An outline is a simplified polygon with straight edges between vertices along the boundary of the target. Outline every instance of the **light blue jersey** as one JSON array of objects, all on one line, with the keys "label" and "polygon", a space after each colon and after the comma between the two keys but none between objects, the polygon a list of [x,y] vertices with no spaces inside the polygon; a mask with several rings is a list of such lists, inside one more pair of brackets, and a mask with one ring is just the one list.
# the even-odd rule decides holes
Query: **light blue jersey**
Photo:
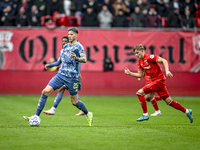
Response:
[{"label": "light blue jersey", "polygon": [[63,50],[61,50],[59,60],[58,58],[57,62],[50,64],[50,67],[57,66],[61,63],[62,63],[62,64],[58,72],[58,73],[67,77],[74,78],[78,78],[78,76],[80,73],[80,68],[79,64],[80,64],[78,61],[74,60],[71,53],[72,53],[72,52],[76,54],[76,57],[79,57],[80,55],[80,53],[85,53],[83,46],[78,41],[76,44],[71,46],[69,43],[65,45],[64,46]]}]

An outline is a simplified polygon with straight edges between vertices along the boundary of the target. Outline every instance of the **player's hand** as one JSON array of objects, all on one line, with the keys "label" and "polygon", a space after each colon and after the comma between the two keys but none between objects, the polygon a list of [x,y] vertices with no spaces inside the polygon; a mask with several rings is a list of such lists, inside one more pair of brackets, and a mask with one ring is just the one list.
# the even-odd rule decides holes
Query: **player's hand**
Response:
[{"label": "player's hand", "polygon": [[50,64],[45,64],[45,68],[47,71],[50,67]]},{"label": "player's hand", "polygon": [[82,77],[80,73],[79,76],[79,80],[82,81]]},{"label": "player's hand", "polygon": [[169,71],[167,71],[166,74],[166,76],[172,78],[173,76],[173,74]]},{"label": "player's hand", "polygon": [[76,60],[76,54],[72,52],[71,54],[74,59]]},{"label": "player's hand", "polygon": [[130,70],[127,68],[126,67],[124,71],[126,75],[129,75],[130,74]]}]

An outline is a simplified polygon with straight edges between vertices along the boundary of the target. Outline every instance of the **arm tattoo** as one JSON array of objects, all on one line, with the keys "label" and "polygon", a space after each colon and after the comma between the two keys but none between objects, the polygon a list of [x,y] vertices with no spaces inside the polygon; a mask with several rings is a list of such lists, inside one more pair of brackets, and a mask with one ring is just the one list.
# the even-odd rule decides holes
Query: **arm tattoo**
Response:
[{"label": "arm tattoo", "polygon": [[82,63],[86,63],[87,61],[86,54],[84,53],[80,53],[80,58],[79,56],[78,61]]}]

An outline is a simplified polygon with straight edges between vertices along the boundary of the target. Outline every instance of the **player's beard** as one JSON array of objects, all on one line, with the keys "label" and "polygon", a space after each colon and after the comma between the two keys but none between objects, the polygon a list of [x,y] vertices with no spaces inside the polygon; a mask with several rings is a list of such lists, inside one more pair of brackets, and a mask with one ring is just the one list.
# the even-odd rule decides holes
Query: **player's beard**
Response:
[{"label": "player's beard", "polygon": [[69,42],[72,44],[75,40],[75,38],[71,38],[73,39]]}]

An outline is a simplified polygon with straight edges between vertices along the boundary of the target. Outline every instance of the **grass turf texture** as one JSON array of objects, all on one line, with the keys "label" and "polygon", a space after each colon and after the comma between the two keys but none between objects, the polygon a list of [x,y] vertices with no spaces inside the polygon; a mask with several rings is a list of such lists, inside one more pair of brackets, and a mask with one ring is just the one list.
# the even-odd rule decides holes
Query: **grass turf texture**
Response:
[{"label": "grass turf texture", "polygon": [[[22,117],[24,115],[30,116],[35,113],[38,101],[40,96],[0,95],[0,103],[1,107],[0,112],[0,150],[31,150],[39,149],[76,150],[134,150],[158,149],[161,150],[189,150],[200,150],[200,110],[199,112],[200,101],[200,97],[172,97],[172,98],[188,108],[193,109],[194,122],[191,124],[185,114],[168,106],[162,101],[158,101],[158,104],[162,112],[162,116],[154,117],[150,117],[150,121],[136,122],[136,121],[142,114],[142,110],[137,97],[122,96],[118,97],[114,96],[81,96],[81,100],[85,103],[89,111],[92,111],[94,115],[94,126],[89,127],[87,122],[85,116],[74,116],[79,110],[71,104],[69,96],[65,96],[58,107],[54,116],[50,116],[43,113],[40,114],[41,122],[40,127],[30,127],[27,121],[24,121]],[[55,96],[49,96],[44,110],[51,109]],[[149,114],[154,112],[152,105],[148,102],[148,110]]]}]

